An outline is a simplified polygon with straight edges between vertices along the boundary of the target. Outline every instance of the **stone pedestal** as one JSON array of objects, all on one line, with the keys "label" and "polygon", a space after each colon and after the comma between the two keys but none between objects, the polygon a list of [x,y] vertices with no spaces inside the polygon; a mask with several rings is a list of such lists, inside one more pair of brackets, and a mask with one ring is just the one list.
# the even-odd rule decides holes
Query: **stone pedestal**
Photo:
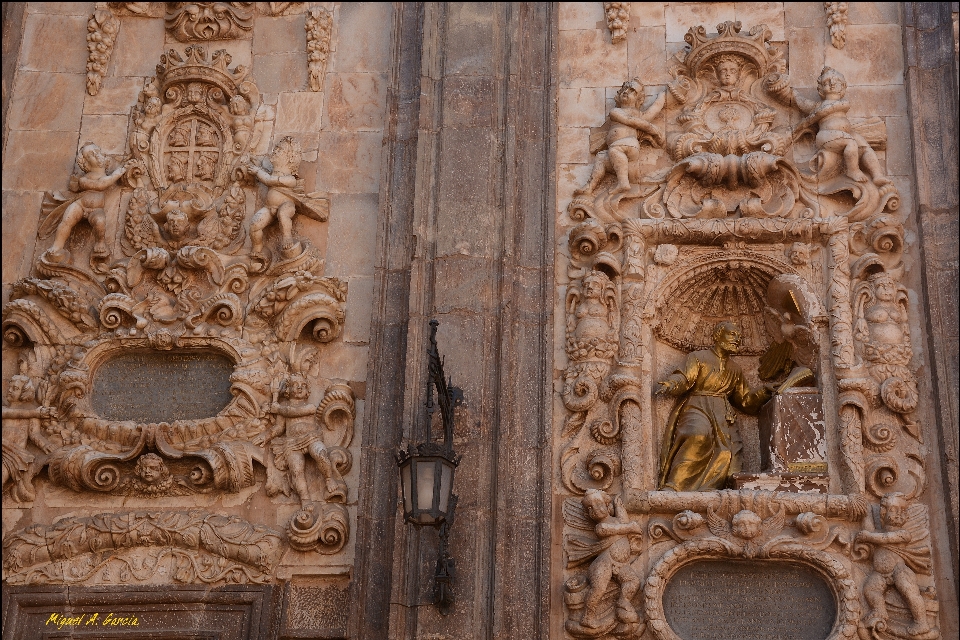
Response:
[{"label": "stone pedestal", "polygon": [[777,395],[761,409],[759,420],[762,473],[737,473],[732,480],[735,488],[779,491],[812,492],[827,493],[829,483],[827,469],[824,415],[821,396],[816,388],[794,388]]}]

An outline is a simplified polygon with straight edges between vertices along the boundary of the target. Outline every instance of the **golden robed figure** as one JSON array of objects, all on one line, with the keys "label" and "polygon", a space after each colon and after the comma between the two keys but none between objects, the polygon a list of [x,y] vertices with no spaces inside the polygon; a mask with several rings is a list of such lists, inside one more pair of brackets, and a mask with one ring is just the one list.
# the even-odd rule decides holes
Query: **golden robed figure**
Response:
[{"label": "golden robed figure", "polygon": [[734,407],[748,414],[756,414],[774,392],[768,386],[750,390],[740,367],[729,356],[738,353],[742,342],[742,335],[736,324],[724,321],[717,324],[713,333],[714,347],[689,353],[682,368],[660,382],[659,394],[668,394],[680,398],[669,417],[663,441],[658,488],[677,491],[721,490],[726,484],[734,454],[731,445],[730,428],[735,420]]}]

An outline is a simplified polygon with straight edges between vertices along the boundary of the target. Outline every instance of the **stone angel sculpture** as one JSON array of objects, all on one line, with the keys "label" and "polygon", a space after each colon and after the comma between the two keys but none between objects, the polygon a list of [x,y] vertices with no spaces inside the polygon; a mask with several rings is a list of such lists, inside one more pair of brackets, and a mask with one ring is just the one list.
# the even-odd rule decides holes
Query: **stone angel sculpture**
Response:
[{"label": "stone angel sculpture", "polygon": [[290,483],[303,504],[311,501],[305,471],[305,463],[308,458],[312,458],[324,481],[325,500],[329,502],[346,502],[347,488],[324,443],[317,416],[318,406],[309,402],[310,390],[307,378],[302,373],[293,373],[285,378],[278,387],[274,386],[272,402],[266,404],[263,409],[273,423],[271,429],[257,436],[253,444],[269,446],[275,470],[287,473],[277,479],[273,473],[268,481],[267,494],[288,493]]},{"label": "stone angel sculpture", "polygon": [[264,230],[276,219],[281,231],[281,256],[286,259],[295,257],[302,252],[301,243],[293,238],[293,218],[298,213],[324,223],[329,215],[329,200],[305,194],[303,180],[299,178],[298,173],[302,158],[301,146],[291,137],[287,136],[279,141],[269,159],[258,165],[251,162],[246,167],[250,175],[268,188],[263,205],[254,215],[250,225],[251,253],[255,256],[264,256]]},{"label": "stone angel sculpture", "polygon": [[106,217],[104,208],[106,192],[118,182],[127,171],[131,161],[117,167],[108,173],[108,159],[98,145],[88,142],[80,148],[76,162],[83,175],[70,177],[70,196],[65,196],[58,192],[46,195],[42,206],[45,214],[38,233],[41,239],[54,235],[52,246],[43,254],[45,259],[54,263],[64,263],[69,261],[71,253],[64,247],[75,227],[83,220],[87,220],[93,230],[94,244],[91,259],[97,261],[109,257],[109,251],[105,243]]},{"label": "stone angel sculpture", "polygon": [[[923,505],[911,505],[902,493],[889,493],[882,499],[878,509],[867,516],[866,527],[855,536],[855,554],[868,555],[872,558],[872,572],[864,582],[863,593],[869,607],[863,623],[871,639],[878,632],[885,631],[892,636],[913,640],[929,640],[940,637],[939,630],[931,627],[927,617],[926,600],[918,584],[917,574],[929,575],[931,570],[931,553],[927,512]],[[886,594],[891,588],[897,591],[909,610],[910,621],[905,624],[892,620],[887,605]]]},{"label": "stone angel sculpture", "polygon": [[[566,585],[568,607],[574,612],[582,610],[578,620],[570,619],[566,624],[566,630],[575,637],[588,638],[603,636],[613,633],[619,637],[639,636],[642,631],[641,619],[631,601],[641,585],[641,576],[630,564],[639,552],[639,537],[642,532],[641,523],[630,520],[620,497],[613,497],[604,491],[589,489],[579,502],[568,500],[563,507],[564,519],[570,527],[593,534],[589,536],[575,534],[567,537],[568,568],[574,568],[590,562],[586,577],[572,578]],[[611,581],[616,582],[620,589],[614,602],[609,588]]]},{"label": "stone angel sculpture", "polygon": [[631,170],[640,158],[641,140],[646,140],[661,148],[665,141],[664,134],[651,122],[665,106],[666,93],[660,93],[648,108],[642,109],[644,98],[644,88],[639,80],[635,79],[624,83],[615,96],[616,107],[612,109],[604,126],[591,136],[590,151],[596,158],[590,179],[587,185],[575,191],[574,195],[592,195],[608,172],[614,173],[618,184],[610,191],[613,195],[630,192],[637,180],[636,176],[631,182]]},{"label": "stone angel sculpture", "polygon": [[2,445],[2,487],[5,492],[10,485],[10,497],[17,502],[26,502],[34,500],[35,494],[32,482],[34,475],[40,470],[36,456],[28,451],[29,443],[39,447],[44,454],[50,454],[56,446],[44,436],[41,420],[58,417],[56,407],[39,406],[37,388],[32,378],[24,374],[26,368],[21,364],[21,373],[10,377],[6,397],[7,404],[2,407],[3,440]]},{"label": "stone angel sculpture", "polygon": [[878,188],[892,183],[884,174],[871,143],[878,145],[886,141],[878,130],[879,122],[874,120],[858,125],[853,125],[848,116],[851,105],[845,96],[847,83],[843,75],[831,67],[824,67],[818,79],[818,92],[821,98],[819,102],[803,98],[794,89],[793,97],[799,109],[807,115],[797,126],[794,131],[795,138],[815,128],[818,154],[819,175],[829,178],[842,168],[848,177],[859,184],[871,180]]}]

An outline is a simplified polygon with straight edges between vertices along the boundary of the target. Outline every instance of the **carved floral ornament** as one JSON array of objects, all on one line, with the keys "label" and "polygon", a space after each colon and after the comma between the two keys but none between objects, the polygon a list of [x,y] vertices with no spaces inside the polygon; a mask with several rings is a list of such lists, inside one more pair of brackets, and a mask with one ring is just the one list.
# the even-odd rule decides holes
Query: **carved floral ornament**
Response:
[{"label": "carved floral ornament", "polygon": [[[324,374],[325,347],[340,337],[345,318],[347,283],[324,274],[324,258],[291,224],[299,216],[307,226],[326,222],[329,204],[324,194],[306,194],[298,172],[302,154],[295,140],[282,138],[267,155],[259,90],[246,69],[232,66],[229,53],[192,46],[166,53],[132,109],[127,154],[110,158],[93,142],[82,143],[69,191],[45,194],[39,236],[43,248],[31,276],[14,283],[2,312],[4,351],[13,351],[21,369],[9,382],[3,414],[3,503],[31,503],[43,470],[49,483],[75,491],[153,499],[202,493],[233,493],[254,486],[258,467],[266,471],[265,493],[290,495],[300,503],[283,532],[229,518],[184,512],[108,513],[94,518],[35,524],[4,537],[4,569],[10,581],[64,582],[79,576],[138,575],[158,563],[174,563],[176,580],[211,582],[265,580],[287,547],[326,554],[340,552],[349,536],[344,475],[351,467],[356,398],[348,385]],[[229,401],[215,416],[153,422],[110,419],[94,411],[95,381],[102,366],[121,354],[216,354],[230,362]],[[165,550],[146,556],[113,537],[113,553],[105,555],[96,533],[149,537]],[[268,545],[257,559],[226,551],[231,544],[249,545],[254,538]],[[48,556],[29,550],[40,544]],[[69,545],[70,536],[87,542]]]},{"label": "carved floral ornament", "polygon": [[[820,75],[816,100],[791,88],[783,53],[763,24],[745,31],[739,23],[725,22],[712,34],[702,27],[690,28],[666,91],[646,97],[639,79],[623,82],[605,124],[591,133],[592,172],[565,209],[567,282],[560,300],[565,318],[565,365],[560,396],[558,472],[563,490],[566,632],[574,638],[676,638],[663,608],[663,591],[679,568],[703,560],[782,562],[802,565],[822,576],[838,600],[831,638],[939,638],[924,494],[926,483],[922,429],[915,414],[921,395],[911,337],[909,292],[902,283],[905,240],[900,198],[877,153],[887,144],[882,119],[851,120],[844,76],[828,67]],[[745,439],[738,434],[756,424],[770,459],[792,450],[825,451],[816,460],[797,454],[779,467],[743,469]],[[697,490],[672,490],[671,480],[682,476]],[[690,454],[692,443],[704,447],[705,457]],[[724,381],[710,379],[713,370],[727,371]],[[777,413],[784,406],[808,408]]]}]

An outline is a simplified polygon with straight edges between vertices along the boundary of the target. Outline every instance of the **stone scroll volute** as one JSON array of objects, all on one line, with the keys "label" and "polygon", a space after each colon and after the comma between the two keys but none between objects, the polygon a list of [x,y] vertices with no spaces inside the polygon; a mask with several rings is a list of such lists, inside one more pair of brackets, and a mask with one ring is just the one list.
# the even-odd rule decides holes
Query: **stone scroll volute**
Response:
[{"label": "stone scroll volute", "polygon": [[[176,498],[204,506],[225,496],[258,492],[278,506],[279,521],[263,524],[201,511],[118,513],[35,524],[4,537],[4,573],[12,582],[97,582],[118,571],[142,574],[147,566],[164,567],[181,582],[269,582],[280,558],[290,548],[302,553],[339,554],[351,536],[347,502],[355,499],[343,478],[352,467],[356,397],[347,382],[327,373],[328,349],[341,338],[346,316],[347,282],[325,274],[325,257],[303,234],[303,228],[327,223],[329,206],[326,194],[306,193],[299,171],[303,151],[291,137],[264,142],[264,105],[250,69],[233,65],[229,52],[192,45],[165,53],[131,109],[128,144],[123,156],[106,155],[94,140],[80,145],[75,176],[62,176],[70,190],[48,192],[44,197],[37,254],[31,275],[14,283],[3,311],[4,354],[19,364],[4,402],[3,485],[5,506],[30,507],[39,488],[113,507],[128,499],[148,509]],[[130,528],[163,541],[152,555],[120,544],[103,563],[81,544],[48,548],[48,558],[29,550],[49,539],[95,537],[102,528]],[[192,528],[211,543],[202,550],[169,532]],[[222,400],[192,414],[181,406],[208,392]],[[232,545],[260,545],[261,552],[232,550]],[[124,402],[123,394],[155,394]]]},{"label": "stone scroll volute", "polygon": [[[787,53],[790,43],[774,42],[771,29],[728,21],[711,28],[690,25],[685,46],[669,63],[672,80],[662,90],[632,79],[607,88],[606,122],[581,140],[590,158],[558,223],[564,234],[559,257],[566,269],[556,304],[564,319],[565,365],[558,394],[556,471],[564,497],[566,633],[571,637],[638,637],[677,638],[663,609],[663,590],[677,570],[694,561],[778,561],[811,567],[827,581],[838,612],[829,637],[938,638],[930,561],[907,562],[901,592],[888,587],[875,563],[908,552],[920,559],[929,552],[929,532],[919,501],[927,483],[921,427],[915,415],[920,394],[910,327],[910,294],[903,283],[905,236],[901,198],[882,161],[888,144],[884,119],[853,116],[845,74],[824,66],[815,91],[792,88]],[[592,605],[591,566],[583,573],[590,522],[580,511],[598,491],[625,505],[625,514],[610,508],[624,527],[647,526],[611,577],[603,607]],[[731,457],[724,477],[707,489],[677,491],[661,482],[672,467],[689,408],[716,417],[709,454]],[[729,368],[743,370],[743,389],[716,391],[729,405],[711,414],[692,399],[712,393],[688,366],[694,354],[716,352],[715,331],[725,321],[738,329]],[[629,601],[639,616],[635,621],[616,594],[631,593],[634,573],[646,583]],[[842,28],[835,28],[835,43],[842,47]]]}]

